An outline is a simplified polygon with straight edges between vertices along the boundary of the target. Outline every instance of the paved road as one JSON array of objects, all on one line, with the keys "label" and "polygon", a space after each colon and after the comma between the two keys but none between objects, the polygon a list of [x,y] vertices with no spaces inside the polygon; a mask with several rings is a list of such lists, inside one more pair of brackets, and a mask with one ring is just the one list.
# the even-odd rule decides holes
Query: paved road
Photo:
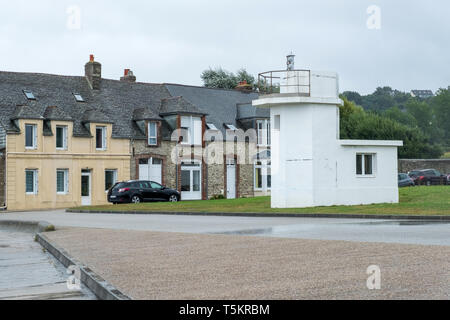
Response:
[{"label": "paved road", "polygon": [[65,273],[65,269],[51,256],[43,251],[42,247],[37,243],[33,241],[33,234],[16,231],[9,229],[0,229],[0,300],[74,300],[95,299],[94,295],[85,289],[79,290],[68,290],[66,282],[68,277]]},{"label": "paved road", "polygon": [[150,215],[122,215],[88,214],[68,213],[60,211],[16,213],[0,213],[0,219],[13,220],[20,220],[47,221],[60,227],[76,227],[149,231],[174,232],[202,234],[207,233],[233,234],[305,239],[328,240],[341,240],[363,242],[377,242],[450,246],[450,223],[380,220],[339,219],[293,218],[225,217],[185,216]]}]

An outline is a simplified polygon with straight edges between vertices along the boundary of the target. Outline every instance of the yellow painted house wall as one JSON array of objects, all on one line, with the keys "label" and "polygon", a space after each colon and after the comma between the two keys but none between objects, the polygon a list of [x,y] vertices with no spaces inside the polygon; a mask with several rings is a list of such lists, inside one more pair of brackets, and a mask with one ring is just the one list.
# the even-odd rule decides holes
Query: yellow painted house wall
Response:
[{"label": "yellow painted house wall", "polygon": [[[73,122],[51,121],[53,136],[43,136],[43,120],[19,120],[20,134],[8,134],[6,149],[6,204],[9,210],[28,210],[66,208],[76,206],[81,206],[81,176],[82,170],[91,169],[91,205],[98,205],[106,204],[107,200],[105,188],[105,169],[117,170],[117,181],[130,180],[130,141],[126,139],[115,139],[111,138],[112,130],[112,124],[90,124],[91,138],[85,138],[73,137]],[[26,195],[25,173],[27,169],[38,170],[38,191],[36,195]],[[37,149],[28,151],[25,146],[25,124],[37,124]],[[56,189],[57,169],[68,169],[68,195],[58,195]],[[67,150],[56,150],[56,126],[68,126]],[[96,150],[95,131],[97,126],[107,127],[107,147],[105,151]]]}]

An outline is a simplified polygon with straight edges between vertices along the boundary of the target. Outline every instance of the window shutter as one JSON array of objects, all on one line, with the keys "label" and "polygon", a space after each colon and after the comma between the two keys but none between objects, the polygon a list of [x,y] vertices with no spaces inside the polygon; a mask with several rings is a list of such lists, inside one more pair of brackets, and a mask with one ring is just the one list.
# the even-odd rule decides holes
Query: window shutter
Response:
[{"label": "window shutter", "polygon": [[35,125],[31,128],[33,128],[33,145],[34,149],[37,149],[37,126]]},{"label": "window shutter", "polygon": [[69,173],[67,169],[64,173],[65,191],[67,193],[69,193],[69,176],[68,172]]},{"label": "window shutter", "polygon": [[33,192],[37,195],[38,194],[38,190],[39,180],[38,172],[36,169],[34,172],[35,180],[34,178],[35,182],[35,189],[34,191],[36,192]]},{"label": "window shutter", "polygon": [[107,129],[105,126],[103,129],[103,149],[106,150],[107,148]]}]

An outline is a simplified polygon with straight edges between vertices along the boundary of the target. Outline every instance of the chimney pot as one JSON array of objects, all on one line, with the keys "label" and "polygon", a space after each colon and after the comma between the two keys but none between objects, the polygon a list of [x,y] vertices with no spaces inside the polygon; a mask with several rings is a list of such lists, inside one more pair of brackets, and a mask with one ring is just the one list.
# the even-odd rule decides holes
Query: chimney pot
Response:
[{"label": "chimney pot", "polygon": [[134,76],[134,73],[129,69],[124,69],[124,76],[120,78],[120,81],[132,83],[136,82],[136,76]]},{"label": "chimney pot", "polygon": [[100,63],[95,61],[94,60],[94,55],[92,54],[91,53],[89,62],[85,64],[85,75],[88,80],[90,85],[93,90],[100,90],[102,67]]}]

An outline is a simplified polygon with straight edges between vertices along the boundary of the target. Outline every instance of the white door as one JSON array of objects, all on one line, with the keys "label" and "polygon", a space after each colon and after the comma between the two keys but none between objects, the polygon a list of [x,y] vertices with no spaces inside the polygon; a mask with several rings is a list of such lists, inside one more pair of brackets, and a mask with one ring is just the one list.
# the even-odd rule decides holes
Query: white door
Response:
[{"label": "white door", "polygon": [[202,200],[202,176],[201,171],[202,167],[200,162],[193,162],[191,163],[182,163],[181,170],[181,191],[182,200]]},{"label": "white door", "polygon": [[236,197],[236,164],[235,160],[227,160],[227,199],[235,199]]},{"label": "white door", "polygon": [[90,206],[92,202],[91,201],[91,192],[92,194],[91,186],[91,172],[89,171],[84,171],[82,172],[81,181],[81,194],[82,206]]},{"label": "white door", "polygon": [[148,160],[148,164],[142,164],[142,162],[139,166],[139,180],[150,181],[152,181],[157,183],[162,184],[162,161],[158,159],[154,159],[152,158]]}]

